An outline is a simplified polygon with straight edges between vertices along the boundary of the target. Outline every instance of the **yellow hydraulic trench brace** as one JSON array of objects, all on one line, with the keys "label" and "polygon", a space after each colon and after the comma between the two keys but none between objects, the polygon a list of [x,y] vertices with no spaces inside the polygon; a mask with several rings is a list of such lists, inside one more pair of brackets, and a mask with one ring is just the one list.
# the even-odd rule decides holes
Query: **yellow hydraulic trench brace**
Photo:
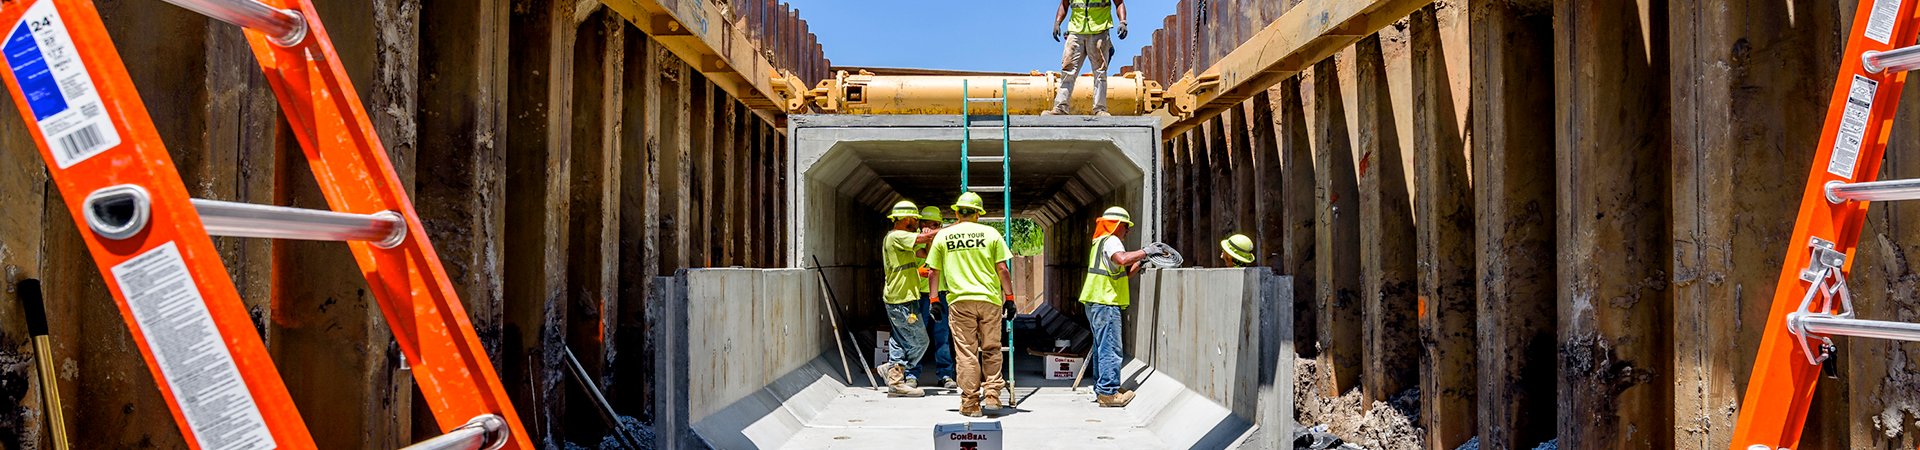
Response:
[{"label": "yellow hydraulic trench brace", "polygon": [[[1037,115],[1050,108],[1059,85],[1060,74],[1055,72],[1034,72],[1028,76],[908,76],[876,75],[865,71],[855,74],[839,71],[833,79],[820,81],[817,87],[806,89],[795,79],[774,78],[776,89],[785,95],[789,112],[806,111],[809,103],[824,111],[845,114],[926,114],[949,115],[966,113],[966,87],[1004,85],[1005,113],[1009,115]],[[1166,93],[1157,82],[1145,79],[1142,73],[1136,71],[1108,78],[1108,113],[1115,115],[1146,115],[1167,106]],[[1069,114],[1091,114],[1093,89],[1076,89],[1069,102]],[[1077,81],[1078,86],[1091,86],[1090,75],[1081,75],[1089,80]]]}]

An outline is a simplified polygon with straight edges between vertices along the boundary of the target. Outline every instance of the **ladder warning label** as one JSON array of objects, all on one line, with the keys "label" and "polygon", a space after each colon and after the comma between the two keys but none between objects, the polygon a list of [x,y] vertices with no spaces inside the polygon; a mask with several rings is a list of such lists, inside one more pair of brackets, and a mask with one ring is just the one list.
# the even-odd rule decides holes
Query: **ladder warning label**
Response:
[{"label": "ladder warning label", "polygon": [[1854,75],[1847,99],[1847,103],[1841,118],[1842,122],[1831,153],[1828,172],[1841,177],[1851,179],[1853,175],[1868,123],[1873,101],[1877,90],[1877,82],[1862,76]]},{"label": "ladder warning label", "polygon": [[104,105],[65,26],[51,1],[40,1],[29,8],[9,33],[0,48],[43,136],[51,148],[56,163],[62,170],[116,146],[122,141],[106,113]]},{"label": "ladder warning label", "polygon": [[269,450],[276,447],[269,430],[206,306],[175,243],[169,242],[110,268],[163,376],[201,448],[211,450]]},{"label": "ladder warning label", "polygon": [[1894,22],[1901,4],[1901,0],[1876,0],[1874,5],[1865,30],[1865,36],[1883,44],[1889,44],[1893,32]]}]

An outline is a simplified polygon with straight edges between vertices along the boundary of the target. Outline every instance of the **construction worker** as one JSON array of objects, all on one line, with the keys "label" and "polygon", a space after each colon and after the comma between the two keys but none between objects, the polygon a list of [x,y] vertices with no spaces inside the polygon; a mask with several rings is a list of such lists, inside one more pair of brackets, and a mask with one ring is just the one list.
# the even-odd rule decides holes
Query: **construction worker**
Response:
[{"label": "construction worker", "polygon": [[[921,268],[921,279],[918,287],[927,306],[925,315],[931,342],[928,353],[932,355],[934,371],[942,387],[949,389],[958,388],[954,378],[954,363],[951,347],[950,332],[947,319],[949,312],[946,302],[946,291],[931,291],[931,270],[923,264]],[[927,206],[922,209],[919,224],[922,234],[931,238],[945,224],[938,207]],[[922,245],[916,254],[924,260],[928,252],[928,248]]]},{"label": "construction worker", "polygon": [[885,377],[891,394],[916,397],[925,394],[917,385],[920,363],[928,344],[928,336],[923,319],[925,303],[916,286],[918,280],[917,271],[922,263],[915,248],[932,240],[923,241],[917,227],[920,214],[918,207],[911,202],[904,200],[896,203],[887,217],[894,221],[893,228],[884,236],[882,253],[886,274],[882,298],[892,330],[889,341],[889,360],[877,367]]},{"label": "construction worker", "polygon": [[1235,268],[1242,268],[1250,266],[1254,262],[1253,243],[1251,239],[1242,234],[1235,234],[1220,242],[1222,261]]},{"label": "construction worker", "polygon": [[1119,354],[1121,343],[1121,313],[1130,303],[1128,277],[1140,272],[1142,259],[1161,253],[1156,246],[1140,251],[1126,251],[1123,242],[1133,224],[1127,211],[1123,208],[1116,206],[1108,209],[1096,221],[1086,278],[1079,296],[1093,330],[1093,348],[1089,357],[1090,371],[1095,374],[1094,388],[1098,404],[1103,407],[1123,407],[1134,398],[1134,393],[1120,389],[1120,371],[1122,360]]},{"label": "construction worker", "polygon": [[1001,375],[1002,361],[1001,345],[1003,304],[1011,298],[1003,289],[1010,277],[1007,261],[1013,257],[997,229],[978,223],[979,216],[985,211],[979,194],[965,192],[952,207],[958,214],[960,221],[940,231],[934,239],[927,260],[931,273],[931,292],[948,291],[949,321],[956,353],[958,384],[962,399],[959,413],[971,417],[981,417],[984,410],[998,410],[1000,406],[999,391],[1007,384]]},{"label": "construction worker", "polygon": [[1058,42],[1062,41],[1061,24],[1064,20],[1068,27],[1062,59],[1061,80],[1051,109],[1041,114],[1046,115],[1067,114],[1069,100],[1083,60],[1091,59],[1091,73],[1094,85],[1092,114],[1107,117],[1107,68],[1114,50],[1108,33],[1114,26],[1114,12],[1118,17],[1118,38],[1125,39],[1127,35],[1126,10],[1123,0],[1061,0],[1057,9],[1052,36]]}]

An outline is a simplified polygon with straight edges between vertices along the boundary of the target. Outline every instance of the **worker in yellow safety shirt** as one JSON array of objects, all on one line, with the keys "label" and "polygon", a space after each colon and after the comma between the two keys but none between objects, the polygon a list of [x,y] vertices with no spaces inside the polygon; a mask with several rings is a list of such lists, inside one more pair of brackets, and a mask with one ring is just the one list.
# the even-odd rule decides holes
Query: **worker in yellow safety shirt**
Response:
[{"label": "worker in yellow safety shirt", "polygon": [[1095,375],[1094,384],[1097,403],[1103,407],[1125,407],[1134,397],[1134,393],[1120,388],[1120,381],[1121,313],[1130,303],[1128,278],[1141,270],[1141,261],[1150,256],[1158,256],[1158,247],[1140,251],[1126,251],[1123,242],[1133,224],[1127,211],[1117,206],[1108,209],[1096,221],[1094,235],[1088,259],[1089,265],[1080,298],[1093,331],[1093,346],[1088,362],[1091,366],[1087,369]]},{"label": "worker in yellow safety shirt", "polygon": [[1012,254],[997,229],[977,222],[984,210],[979,194],[965,192],[952,207],[958,214],[960,221],[938,232],[932,243],[926,262],[931,270],[931,292],[949,291],[950,327],[956,352],[958,384],[961,395],[960,414],[971,417],[981,417],[984,410],[999,410],[1001,405],[999,391],[1007,385],[1002,376],[1002,338],[1003,302],[1011,298],[1003,289],[1010,277],[1007,263]]},{"label": "worker in yellow safety shirt", "polygon": [[1241,234],[1235,234],[1219,242],[1222,249],[1221,257],[1224,262],[1235,268],[1243,268],[1248,267],[1254,262],[1253,243],[1251,239]]},{"label": "worker in yellow safety shirt", "polygon": [[[939,380],[941,386],[947,389],[956,389],[954,362],[948,325],[949,310],[946,303],[946,291],[931,291],[931,269],[923,264],[920,270],[921,279],[917,285],[927,306],[925,317],[931,341],[927,354],[932,358],[934,371]],[[929,241],[943,226],[944,220],[938,207],[928,205],[922,209],[919,224],[922,235],[927,237]],[[918,249],[917,255],[924,260],[929,250],[925,245]]]},{"label": "worker in yellow safety shirt", "polygon": [[1058,42],[1062,40],[1061,22],[1066,22],[1067,32],[1061,67],[1061,77],[1051,110],[1043,111],[1043,115],[1066,114],[1073,89],[1082,61],[1091,59],[1091,76],[1094,84],[1092,113],[1099,116],[1107,116],[1107,70],[1114,48],[1108,34],[1114,27],[1114,12],[1118,18],[1118,38],[1125,39],[1127,35],[1126,8],[1123,0],[1061,0],[1054,19],[1053,38]]},{"label": "worker in yellow safety shirt", "polygon": [[885,376],[891,394],[917,397],[925,394],[918,386],[917,378],[920,371],[920,361],[928,345],[928,334],[923,319],[926,307],[924,298],[916,287],[920,279],[917,272],[923,262],[915,249],[930,242],[933,235],[920,233],[917,228],[920,212],[912,202],[902,200],[895,205],[887,217],[894,221],[893,228],[884,236],[882,254],[886,274],[882,300],[892,329],[888,344],[890,360],[878,366],[878,371]]}]

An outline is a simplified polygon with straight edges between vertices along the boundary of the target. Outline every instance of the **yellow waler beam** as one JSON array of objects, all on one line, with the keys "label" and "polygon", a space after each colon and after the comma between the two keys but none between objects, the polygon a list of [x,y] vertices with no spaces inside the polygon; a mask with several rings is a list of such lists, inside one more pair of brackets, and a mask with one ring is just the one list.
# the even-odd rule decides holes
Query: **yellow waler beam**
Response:
[{"label": "yellow waler beam", "polygon": [[[961,114],[963,98],[1000,99],[1003,79],[1007,90],[1008,114],[1035,115],[1051,108],[1059,83],[1059,74],[1034,72],[1031,76],[905,76],[875,75],[864,71],[851,75],[841,70],[833,80],[824,80],[804,94],[805,99],[825,111],[847,114]],[[1144,115],[1162,107],[1165,93],[1156,82],[1144,79],[1140,71],[1108,78],[1108,113],[1115,115]],[[1081,76],[1069,101],[1069,113],[1074,114],[1091,114],[1093,89],[1092,76]],[[998,101],[982,101],[971,104],[971,111],[980,114],[999,114],[1001,106]],[[962,93],[963,81],[970,92]]]},{"label": "yellow waler beam", "polygon": [[[784,97],[777,85],[790,86],[803,83],[792,74],[778,69],[752,45],[744,29],[736,27],[730,21],[730,14],[704,0],[681,0],[668,7],[660,0],[600,0],[605,4],[696,70],[770,122],[774,122],[776,113],[806,111],[788,106],[802,106],[795,100]],[[629,54],[629,58],[648,56]]]},{"label": "yellow waler beam", "polygon": [[1178,119],[1167,123],[1163,130],[1163,138],[1171,139],[1279,82],[1334,54],[1358,40],[1403,18],[1433,0],[1307,0],[1291,8],[1278,19],[1197,76],[1184,77],[1168,88],[1170,104],[1167,112]]}]

